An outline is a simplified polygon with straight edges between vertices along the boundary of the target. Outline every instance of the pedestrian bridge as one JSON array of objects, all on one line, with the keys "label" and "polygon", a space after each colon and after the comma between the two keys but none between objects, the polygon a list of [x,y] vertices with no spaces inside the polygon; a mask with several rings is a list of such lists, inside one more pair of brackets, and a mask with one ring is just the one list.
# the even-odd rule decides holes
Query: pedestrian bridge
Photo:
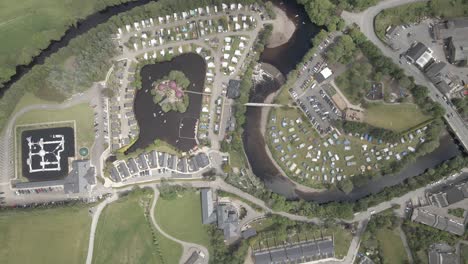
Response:
[{"label": "pedestrian bridge", "polygon": [[288,105],[277,104],[261,103],[246,103],[245,106],[262,107],[281,107],[286,106]]}]

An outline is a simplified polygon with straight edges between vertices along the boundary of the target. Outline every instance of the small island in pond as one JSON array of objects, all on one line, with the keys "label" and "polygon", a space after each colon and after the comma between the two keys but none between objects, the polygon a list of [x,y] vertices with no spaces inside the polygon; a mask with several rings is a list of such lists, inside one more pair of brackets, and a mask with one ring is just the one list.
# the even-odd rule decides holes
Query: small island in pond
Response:
[{"label": "small island in pond", "polygon": [[153,89],[150,91],[153,96],[153,100],[155,104],[159,104],[164,112],[168,112],[172,110],[177,112],[184,113],[187,109],[189,104],[189,100],[188,96],[185,92],[190,83],[182,71],[171,71],[168,75],[163,77],[159,80],[153,82]]}]

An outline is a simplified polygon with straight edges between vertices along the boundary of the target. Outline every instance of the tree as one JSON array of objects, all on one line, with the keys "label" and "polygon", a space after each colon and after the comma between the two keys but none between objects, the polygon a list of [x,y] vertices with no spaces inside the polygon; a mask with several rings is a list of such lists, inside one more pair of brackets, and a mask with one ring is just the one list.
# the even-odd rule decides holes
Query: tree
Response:
[{"label": "tree", "polygon": [[353,41],[351,37],[348,35],[344,35],[340,37],[339,38],[336,44],[337,45],[332,46],[326,55],[330,62],[333,63],[340,62],[338,63],[346,64],[350,62],[353,58],[356,51],[356,46]]},{"label": "tree", "polygon": [[354,187],[352,181],[348,178],[346,179],[344,179],[338,182],[338,188],[347,194],[351,192],[352,191]]},{"label": "tree", "polygon": [[105,97],[109,98],[113,97],[115,93],[114,92],[112,89],[105,87],[107,88],[105,88],[101,90],[101,94]]}]

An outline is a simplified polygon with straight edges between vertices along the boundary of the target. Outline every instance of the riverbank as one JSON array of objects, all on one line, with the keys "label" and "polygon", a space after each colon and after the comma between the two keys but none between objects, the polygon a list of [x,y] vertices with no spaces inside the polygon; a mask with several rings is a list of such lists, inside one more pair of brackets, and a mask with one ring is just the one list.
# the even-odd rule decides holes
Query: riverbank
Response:
[{"label": "riverbank", "polygon": [[[270,160],[275,167],[281,174],[284,179],[288,181],[292,184],[294,189],[301,192],[314,193],[326,191],[326,189],[320,189],[314,188],[299,184],[291,179],[287,175],[277,163],[273,156],[267,143],[264,146],[267,155]],[[268,121],[270,114],[271,107],[262,107],[261,111],[260,122],[260,131],[262,136],[265,141],[266,139],[266,129]],[[281,88],[276,91],[270,94],[265,98],[264,103],[269,104],[273,102],[278,94],[281,92]],[[284,77],[281,75],[276,75],[275,79],[282,85],[284,84]],[[269,65],[269,67],[274,68],[273,66]],[[267,66],[266,70],[269,71]]]},{"label": "riverbank", "polygon": [[273,6],[273,9],[276,14],[276,19],[272,20],[273,30],[271,35],[267,43],[266,48],[273,48],[278,47],[287,43],[290,39],[296,30],[296,26],[292,20],[287,16],[286,12],[277,6]]}]

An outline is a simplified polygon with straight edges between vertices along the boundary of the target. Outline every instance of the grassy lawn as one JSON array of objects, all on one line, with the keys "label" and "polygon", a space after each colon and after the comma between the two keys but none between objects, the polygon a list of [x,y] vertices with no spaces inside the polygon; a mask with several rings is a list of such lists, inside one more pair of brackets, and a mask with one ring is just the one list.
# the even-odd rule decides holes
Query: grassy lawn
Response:
[{"label": "grassy lawn", "polygon": [[423,114],[418,107],[414,104],[400,104],[396,105],[376,104],[371,104],[366,108],[365,117],[365,121],[371,125],[388,129],[393,130],[399,132],[404,131],[421,123],[431,118]]},{"label": "grassy lawn", "polygon": [[46,101],[37,97],[32,93],[26,93],[20,100],[17,104],[12,114],[13,114],[19,111],[23,108],[30,105],[41,104],[53,104],[57,102]]},{"label": "grassy lawn", "polygon": [[29,263],[43,264],[60,263],[80,264],[85,262],[87,252],[89,232],[91,223],[91,217],[89,216],[87,207],[63,207],[65,208],[7,211],[0,212],[0,231],[1,235],[0,244],[0,263],[18,264]]},{"label": "grassy lawn", "polygon": [[24,0],[20,1],[10,0],[2,0],[0,3],[0,34],[4,40],[9,41],[2,41],[0,45],[0,82],[7,80],[10,75],[14,74],[16,65],[28,63],[32,57],[38,54],[40,50],[46,48],[51,40],[57,40],[64,34],[66,30],[78,20],[104,8],[108,4],[114,4],[120,2],[126,2],[129,0],[108,0],[104,1],[86,0],[44,0],[40,1],[34,0]]},{"label": "grassy lawn", "polygon": [[179,196],[173,200],[158,199],[155,212],[156,220],[162,229],[169,234],[181,240],[203,245],[212,253],[212,248],[210,242],[210,237],[204,225],[202,224],[201,209],[201,200],[199,192],[186,192]]},{"label": "grassy lawn", "polygon": [[75,120],[76,126],[75,136],[77,139],[77,146],[74,146],[77,150],[82,147],[87,147],[90,149],[94,141],[94,131],[93,122],[94,116],[92,108],[87,104],[81,104],[62,110],[37,110],[28,112],[20,116],[16,121],[16,125],[25,125],[29,124],[50,122],[67,121]]},{"label": "grassy lawn", "polygon": [[384,228],[379,230],[376,235],[377,239],[379,242],[382,251],[381,253],[384,259],[384,263],[393,264],[406,263],[408,260],[407,255],[400,237],[397,231]]},{"label": "grassy lawn", "polygon": [[461,260],[461,264],[468,264],[468,245],[464,244],[461,244],[460,247]]},{"label": "grassy lawn", "polygon": [[151,229],[144,215],[145,206],[151,202],[153,196],[150,194],[139,194],[131,193],[106,207],[100,217],[97,228],[95,246],[93,263],[178,263],[182,252],[182,246],[174,241],[168,239],[161,234],[155,232],[159,243],[159,249],[163,254],[162,259],[157,253],[158,249],[153,243],[153,239],[151,233]]}]

